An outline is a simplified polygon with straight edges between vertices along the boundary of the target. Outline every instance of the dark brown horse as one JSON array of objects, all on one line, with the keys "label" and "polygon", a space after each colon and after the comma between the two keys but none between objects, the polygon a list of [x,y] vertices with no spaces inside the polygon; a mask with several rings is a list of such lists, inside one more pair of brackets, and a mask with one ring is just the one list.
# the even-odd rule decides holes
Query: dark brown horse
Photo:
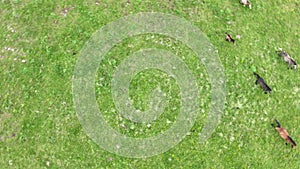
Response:
[{"label": "dark brown horse", "polygon": [[267,85],[263,78],[258,75],[258,74],[254,72],[254,76],[255,75],[257,79],[255,83],[255,84],[259,84],[263,89],[265,92],[265,93],[268,92],[271,94],[272,93],[272,89]]}]

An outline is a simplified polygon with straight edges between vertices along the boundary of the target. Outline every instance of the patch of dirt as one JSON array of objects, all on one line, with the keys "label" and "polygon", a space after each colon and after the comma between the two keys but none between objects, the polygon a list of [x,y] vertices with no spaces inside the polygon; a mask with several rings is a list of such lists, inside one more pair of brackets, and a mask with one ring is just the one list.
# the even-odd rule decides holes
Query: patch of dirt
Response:
[{"label": "patch of dirt", "polygon": [[55,14],[59,15],[64,18],[65,17],[69,14],[69,12],[73,10],[74,8],[75,10],[75,6],[62,7],[58,6],[54,11]]},{"label": "patch of dirt", "polygon": [[0,142],[6,141],[7,140],[12,139],[16,137],[18,128],[16,123],[11,119],[15,118],[10,114],[6,112],[0,111]]}]

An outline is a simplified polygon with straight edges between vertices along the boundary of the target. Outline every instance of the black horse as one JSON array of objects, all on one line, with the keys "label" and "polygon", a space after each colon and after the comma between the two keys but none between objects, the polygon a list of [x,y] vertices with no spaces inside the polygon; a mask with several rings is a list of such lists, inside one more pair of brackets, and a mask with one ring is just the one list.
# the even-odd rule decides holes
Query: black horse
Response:
[{"label": "black horse", "polygon": [[271,95],[272,92],[272,89],[267,85],[263,78],[258,75],[258,74],[254,72],[254,76],[255,75],[257,79],[255,83],[255,84],[259,84],[264,90],[266,94],[268,91]]}]

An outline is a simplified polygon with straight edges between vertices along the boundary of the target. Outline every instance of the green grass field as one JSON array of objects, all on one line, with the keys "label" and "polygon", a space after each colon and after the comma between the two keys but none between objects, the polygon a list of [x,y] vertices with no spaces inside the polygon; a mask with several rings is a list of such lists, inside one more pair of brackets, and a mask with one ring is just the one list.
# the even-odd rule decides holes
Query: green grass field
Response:
[{"label": "green grass field", "polygon": [[[300,140],[300,122],[299,118],[300,108],[300,79],[299,70],[288,70],[285,62],[276,55],[276,50],[280,47],[286,50],[296,61],[300,62],[300,6],[300,0],[278,0],[274,1],[252,0],[252,9],[244,7],[236,0],[199,0],[185,1],[159,0],[155,1],[145,0],[110,0],[98,1],[90,0],[84,1],[76,0],[56,1],[2,0],[0,4],[0,38],[0,164],[1,168],[206,168],[300,168],[299,147],[293,149],[285,144],[271,124],[274,118],[278,119],[298,144]],[[143,48],[157,48],[166,49],[174,53],[183,60],[197,79],[200,96],[198,117],[190,133],[178,145],[166,152],[149,158],[126,158],[108,152],[101,148],[87,136],[78,120],[73,101],[72,86],[73,71],[81,49],[88,39],[103,26],[121,17],[141,12],[162,12],[185,18],[205,33],[218,52],[226,74],[226,87],[227,93],[225,109],[221,121],[210,138],[204,143],[199,143],[199,134],[205,122],[210,106],[210,85],[205,67],[184,44],[164,36],[147,34],[128,38],[111,50],[101,64],[96,79],[96,95],[99,107],[108,123],[121,133],[133,137],[149,137],[160,133],[172,126],[180,107],[178,95],[179,90],[175,80],[160,71],[146,71],[139,74],[131,81],[130,94],[135,107],[145,111],[148,107],[149,95],[158,85],[166,93],[169,103],[161,117],[151,124],[151,128],[143,124],[137,124],[122,118],[116,110],[110,93],[112,74],[119,63],[131,53]],[[253,69],[257,71],[266,81],[273,90],[272,94],[264,94],[263,90],[255,84],[255,78],[252,73]],[[225,32],[230,33],[233,37],[240,36],[235,45],[225,41]]]}]

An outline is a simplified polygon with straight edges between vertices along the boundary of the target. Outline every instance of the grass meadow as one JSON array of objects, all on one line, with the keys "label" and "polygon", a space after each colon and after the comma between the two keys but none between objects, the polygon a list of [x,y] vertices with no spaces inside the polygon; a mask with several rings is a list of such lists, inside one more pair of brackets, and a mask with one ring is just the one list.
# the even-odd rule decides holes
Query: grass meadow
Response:
[{"label": "grass meadow", "polygon": [[[241,168],[300,168],[299,147],[291,149],[271,125],[274,118],[278,119],[295,141],[300,143],[300,70],[288,70],[287,65],[275,52],[280,47],[285,49],[296,61],[300,62],[300,0],[252,0],[252,9],[242,6],[238,0],[193,0],[189,1],[177,0],[98,0],[33,1],[25,0],[1,0],[0,5],[0,123],[0,168],[156,168],[214,168],[218,169]],[[80,51],[87,40],[103,26],[121,17],[140,12],[162,12],[184,18],[200,29],[206,35],[217,50],[226,75],[226,106],[219,124],[210,138],[204,143],[199,143],[199,136],[210,108],[210,85],[205,67],[189,48],[182,43],[163,35],[148,34],[130,37],[115,46],[106,56],[97,72],[95,91],[99,108],[108,123],[122,134],[134,137],[148,137],[161,133],[172,125],[180,108],[177,82],[164,73],[156,70],[142,72],[133,78],[130,87],[130,95],[135,107],[145,111],[148,107],[149,95],[158,85],[166,93],[169,103],[161,117],[151,124],[151,128],[144,124],[137,124],[121,117],[115,108],[110,89],[113,72],[120,62],[130,54],[143,48],[159,48],[171,51],[183,60],[197,79],[200,94],[198,118],[190,132],[178,145],[166,152],[149,158],[127,158],[108,152],[101,148],[87,136],[78,120],[74,107],[72,89],[72,81],[73,73]],[[261,88],[256,85],[253,71],[259,73],[273,90],[273,94],[265,94]],[[235,45],[225,41],[225,32],[230,33],[236,40]]]}]

